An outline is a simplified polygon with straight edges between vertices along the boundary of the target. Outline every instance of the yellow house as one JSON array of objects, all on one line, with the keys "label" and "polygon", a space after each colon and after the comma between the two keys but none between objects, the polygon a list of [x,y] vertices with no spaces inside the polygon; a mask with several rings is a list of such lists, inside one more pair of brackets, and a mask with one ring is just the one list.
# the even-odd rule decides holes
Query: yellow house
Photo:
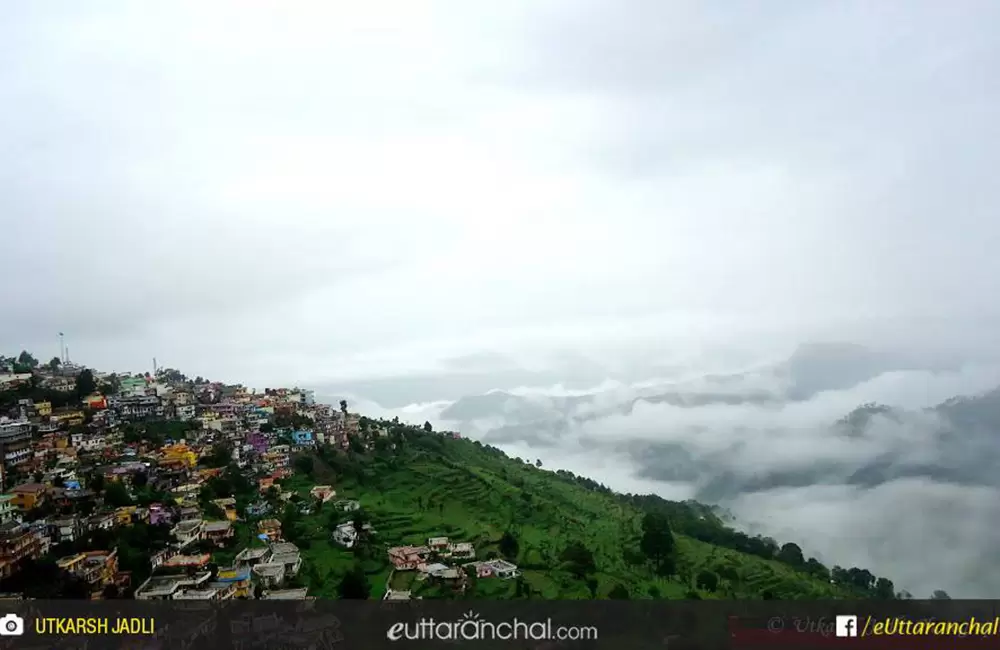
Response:
[{"label": "yellow house", "polygon": [[57,566],[61,569],[68,572],[73,573],[82,565],[87,556],[85,553],[81,553],[71,556],[67,556],[57,560]]},{"label": "yellow house", "polygon": [[133,524],[136,511],[136,507],[134,506],[119,507],[115,512],[116,520],[117,524],[123,526],[129,526]]},{"label": "yellow house", "polygon": [[36,411],[39,416],[50,416],[52,413],[52,406],[51,402],[44,401],[42,402],[35,402],[34,405]]},{"label": "yellow house", "polygon": [[250,569],[241,569],[229,568],[227,569],[219,569],[217,576],[217,581],[234,584],[236,590],[233,598],[252,598],[250,573]]},{"label": "yellow house", "polygon": [[213,503],[222,510],[227,520],[235,522],[238,517],[235,505],[235,499],[231,498],[225,498],[213,500]]},{"label": "yellow house", "polygon": [[207,468],[205,469],[198,470],[195,480],[199,483],[203,483],[211,478],[219,476],[225,471],[221,468]]},{"label": "yellow house", "polygon": [[85,420],[85,415],[83,411],[66,411],[68,412],[59,413],[52,416],[58,423],[73,426],[83,424]]},{"label": "yellow house", "polygon": [[195,506],[199,505],[197,494],[186,493],[173,498],[176,505],[183,507]]},{"label": "yellow house", "polygon": [[166,446],[161,450],[162,464],[177,464],[189,467],[194,467],[197,463],[197,456],[186,444],[178,443],[178,444]]},{"label": "yellow house", "polygon": [[45,485],[33,483],[19,485],[13,488],[12,492],[14,496],[12,503],[22,511],[28,511],[44,503],[47,489]]}]

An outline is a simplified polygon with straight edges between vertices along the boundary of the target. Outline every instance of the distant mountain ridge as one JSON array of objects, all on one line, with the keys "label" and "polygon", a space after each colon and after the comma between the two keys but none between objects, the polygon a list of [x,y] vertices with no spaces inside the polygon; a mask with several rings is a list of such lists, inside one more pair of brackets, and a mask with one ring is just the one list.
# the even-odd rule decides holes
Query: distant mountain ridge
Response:
[{"label": "distant mountain ridge", "polygon": [[[815,343],[800,346],[786,361],[740,372],[708,374],[695,380],[638,383],[631,390],[631,395],[626,396],[627,389],[619,390],[620,402],[607,403],[615,396],[597,391],[568,397],[535,395],[527,396],[501,390],[461,397],[441,412],[441,419],[459,422],[503,418],[509,426],[518,427],[529,424],[545,426],[547,422],[568,419],[580,422],[616,414],[630,414],[640,402],[686,407],[747,404],[776,406],[788,402],[808,400],[822,391],[848,389],[888,371],[919,368],[919,364],[912,363],[896,355],[872,351],[862,346],[843,343]],[[762,383],[770,388],[759,388]]]}]

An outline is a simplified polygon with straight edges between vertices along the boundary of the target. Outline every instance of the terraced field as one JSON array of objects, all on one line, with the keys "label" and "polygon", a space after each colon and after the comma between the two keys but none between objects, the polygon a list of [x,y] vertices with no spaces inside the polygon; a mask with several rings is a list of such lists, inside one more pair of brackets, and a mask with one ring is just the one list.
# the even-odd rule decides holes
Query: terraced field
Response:
[{"label": "terraced field", "polygon": [[[314,474],[334,479],[338,499],[358,499],[377,532],[371,550],[364,556],[331,543],[328,536],[338,517],[327,509],[302,518],[307,534],[303,579],[317,597],[335,597],[338,580],[359,560],[368,577],[374,599],[382,596],[391,572],[384,550],[390,546],[425,543],[428,537],[445,535],[456,541],[474,542],[480,559],[497,555],[499,538],[508,530],[519,540],[518,562],[530,597],[552,599],[603,598],[618,585],[625,587],[632,598],[812,598],[849,596],[838,588],[776,561],[767,560],[676,535],[678,575],[666,578],[655,575],[647,564],[626,560],[626,550],[637,551],[641,528],[641,512],[611,495],[582,488],[551,472],[495,453],[468,441],[446,439],[439,450],[414,447],[396,453],[391,461],[376,454],[359,455],[351,461],[365,466],[367,479],[361,480],[348,471],[339,475],[328,467]],[[581,542],[593,553],[597,569],[589,585],[564,568],[558,557],[570,542]],[[481,598],[513,598],[516,581],[478,579],[474,596]],[[312,484],[304,475],[297,475],[285,482],[285,487],[305,496]],[[698,574],[709,570],[719,578],[717,587],[710,591],[697,588]],[[409,578],[392,577],[396,584]]]}]

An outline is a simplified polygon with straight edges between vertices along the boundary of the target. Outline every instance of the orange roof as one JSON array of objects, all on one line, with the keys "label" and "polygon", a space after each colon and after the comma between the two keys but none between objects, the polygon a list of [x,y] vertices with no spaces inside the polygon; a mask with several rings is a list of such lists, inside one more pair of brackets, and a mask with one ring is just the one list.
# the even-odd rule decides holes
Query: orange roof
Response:
[{"label": "orange roof", "polygon": [[193,566],[203,566],[209,563],[211,558],[211,554],[203,554],[199,555],[176,555],[163,562],[162,566],[170,567]]},{"label": "orange roof", "polygon": [[35,483],[27,483],[14,487],[12,491],[16,493],[37,493],[44,492],[46,488],[45,484]]}]

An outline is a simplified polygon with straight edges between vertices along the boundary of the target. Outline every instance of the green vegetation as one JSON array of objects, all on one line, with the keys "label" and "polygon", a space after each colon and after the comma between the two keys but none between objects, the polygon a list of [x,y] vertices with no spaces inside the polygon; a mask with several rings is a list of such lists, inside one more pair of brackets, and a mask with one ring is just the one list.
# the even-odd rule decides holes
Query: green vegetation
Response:
[{"label": "green vegetation", "polygon": [[[279,518],[284,538],[300,546],[305,563],[291,586],[305,586],[318,598],[381,598],[387,588],[407,589],[424,598],[543,599],[601,599],[696,598],[757,599],[898,598],[892,582],[859,568],[826,567],[793,543],[780,544],[771,538],[749,535],[728,527],[712,507],[692,502],[672,502],[653,495],[619,495],[596,481],[509,457],[495,447],[434,432],[429,422],[420,427],[359,417],[360,436],[352,436],[347,452],[327,446],[297,454],[292,463],[295,474],[262,497],[272,506],[267,516],[237,522],[234,543],[221,551],[210,547],[216,567],[230,564],[240,547],[263,544],[257,537],[257,523],[264,518]],[[522,574],[517,579],[478,578],[468,571],[464,595],[431,580],[418,581],[414,572],[393,572],[385,550],[391,546],[420,545],[436,535],[475,544],[477,559],[505,558],[517,564]],[[118,546],[122,569],[132,572],[132,589],[149,575],[148,554],[166,545],[170,528],[137,524],[115,532],[93,531],[74,544],[54,547],[52,558],[74,551]],[[202,467],[225,468],[203,486],[198,496],[207,516],[223,516],[213,500],[234,495],[239,514],[260,498],[254,475],[233,466],[231,450],[221,442],[202,458]],[[74,392],[42,389],[38,376],[13,389],[0,392],[0,409],[12,407],[22,398],[51,402],[54,408],[73,405],[96,389],[113,390],[119,379],[113,375],[100,387],[90,370],[78,374]],[[89,488],[101,494],[106,506],[142,505],[169,500],[169,495],[151,490],[143,473],[129,491],[95,473],[83,476]],[[81,585],[56,581],[50,558],[21,573],[10,589],[37,598],[77,593]],[[197,423],[162,421],[123,425],[124,441],[159,444],[184,438]],[[352,512],[337,509],[333,502],[318,505],[308,496],[311,486],[333,484],[339,499],[356,499],[363,508]],[[291,443],[288,430],[311,425],[303,415],[278,415],[261,430],[279,431],[278,442]],[[331,542],[332,529],[348,520],[360,533],[357,544],[349,550]],[[38,368],[39,362],[24,351],[17,358],[0,359],[0,363],[20,372]],[[867,404],[841,423],[854,431],[882,407]],[[184,376],[169,368],[159,373],[176,380]],[[32,517],[57,514],[41,508]],[[293,493],[287,503],[279,497],[285,490]]]},{"label": "green vegetation", "polygon": [[[145,441],[157,446],[162,446],[169,440],[176,442],[187,437],[191,432],[200,429],[200,423],[193,421],[165,420],[161,421],[150,421],[139,423],[126,423],[122,425],[123,441],[129,444]],[[225,454],[227,462],[231,455],[226,450]],[[218,466],[225,466],[225,462]]]},{"label": "green vegetation", "polygon": [[[670,502],[653,496],[619,495],[593,481],[564,472],[553,472],[510,458],[495,448],[385,421],[389,436],[370,438],[370,452],[358,443],[346,454],[325,446],[293,463],[301,471],[282,484],[295,494],[292,503],[303,503],[314,484],[334,484],[340,498],[359,500],[363,510],[351,513],[335,511],[331,502],[308,514],[287,506],[282,516],[286,538],[300,545],[306,563],[299,580],[318,598],[359,597],[367,584],[371,598],[381,598],[391,577],[392,589],[410,589],[425,598],[457,596],[439,585],[415,581],[413,572],[392,573],[385,550],[393,545],[424,544],[432,535],[475,543],[478,559],[505,557],[517,563],[523,574],[516,580],[482,579],[469,581],[475,598],[500,599],[680,598],[793,599],[894,597],[892,583],[861,569],[827,569],[814,559],[804,560],[800,548],[728,529],[709,507],[698,504]],[[376,532],[363,536],[352,550],[343,548],[330,541],[330,531],[342,521],[354,521],[356,529],[369,520]]]}]

